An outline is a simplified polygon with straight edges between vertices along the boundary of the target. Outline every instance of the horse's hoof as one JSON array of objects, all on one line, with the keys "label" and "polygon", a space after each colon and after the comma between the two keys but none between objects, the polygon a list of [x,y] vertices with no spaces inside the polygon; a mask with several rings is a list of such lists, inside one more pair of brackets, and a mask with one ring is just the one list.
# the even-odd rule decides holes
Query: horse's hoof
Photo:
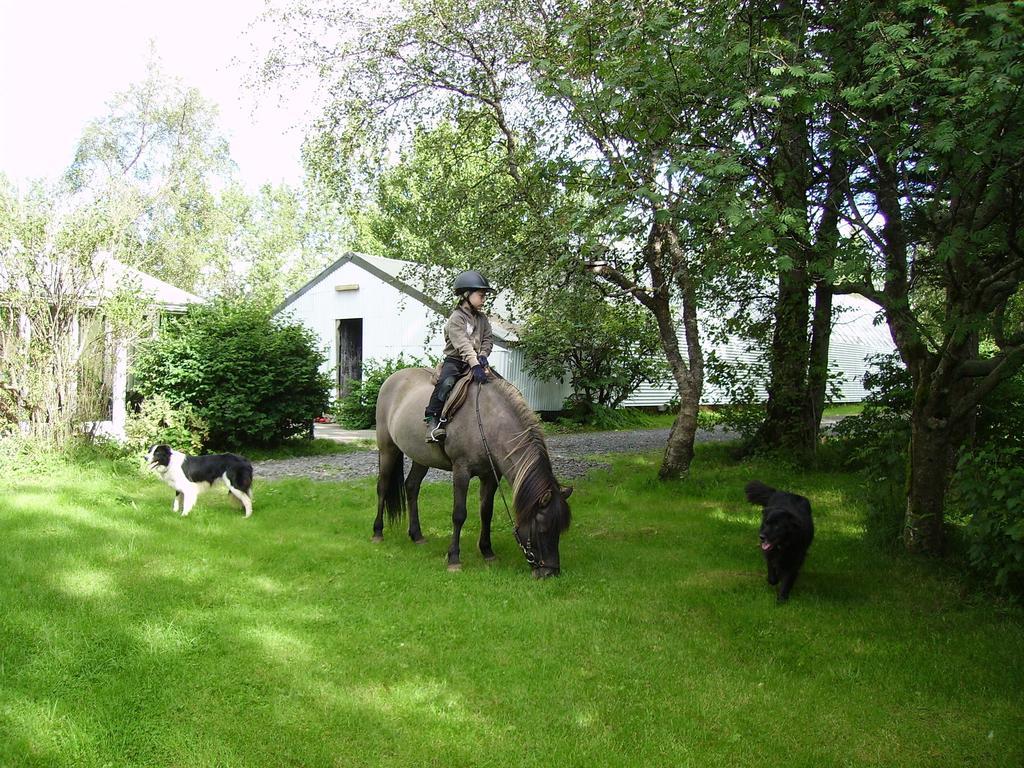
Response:
[{"label": "horse's hoof", "polygon": [[380,543],[384,540],[382,535],[374,535],[371,540],[374,543]]},{"label": "horse's hoof", "polygon": [[413,539],[413,543],[418,545],[422,545],[427,543],[427,538],[422,536],[416,539]]},{"label": "horse's hoof", "polygon": [[455,563],[453,564],[448,564],[446,569],[450,572],[460,572],[462,568],[461,563]]},{"label": "horse's hoof", "polygon": [[496,561],[498,559],[496,555],[492,553],[492,554],[483,556],[484,560],[489,563],[492,562]]}]

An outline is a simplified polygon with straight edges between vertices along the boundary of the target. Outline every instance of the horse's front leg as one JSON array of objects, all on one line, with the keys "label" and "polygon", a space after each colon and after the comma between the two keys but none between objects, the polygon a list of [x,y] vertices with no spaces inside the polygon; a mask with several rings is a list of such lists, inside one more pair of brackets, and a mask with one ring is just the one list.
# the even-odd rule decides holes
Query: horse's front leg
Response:
[{"label": "horse's front leg", "polygon": [[453,512],[452,516],[453,530],[451,542],[448,553],[448,571],[461,571],[460,550],[460,538],[461,530],[467,518],[467,509],[466,505],[470,474],[466,467],[454,467],[453,472]]},{"label": "horse's front leg", "polygon": [[479,549],[485,560],[490,561],[497,559],[491,543],[491,526],[493,514],[494,497],[498,487],[498,480],[489,475],[481,477],[480,496],[480,506],[481,528],[479,540]]}]

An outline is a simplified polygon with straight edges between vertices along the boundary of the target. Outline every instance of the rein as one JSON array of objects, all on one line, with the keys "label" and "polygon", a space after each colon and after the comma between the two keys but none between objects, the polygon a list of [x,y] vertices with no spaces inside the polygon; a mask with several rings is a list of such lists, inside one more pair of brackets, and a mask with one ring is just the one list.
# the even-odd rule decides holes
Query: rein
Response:
[{"label": "rein", "polygon": [[498,492],[499,492],[516,541],[523,553],[528,564],[532,567],[540,567],[544,565],[543,560],[538,561],[534,553],[531,540],[527,538],[525,544],[520,534],[519,530],[511,514],[500,483],[500,478],[498,474],[484,433],[479,403],[479,395],[482,384],[477,384],[475,406],[478,428],[480,435],[493,475],[496,479]]}]

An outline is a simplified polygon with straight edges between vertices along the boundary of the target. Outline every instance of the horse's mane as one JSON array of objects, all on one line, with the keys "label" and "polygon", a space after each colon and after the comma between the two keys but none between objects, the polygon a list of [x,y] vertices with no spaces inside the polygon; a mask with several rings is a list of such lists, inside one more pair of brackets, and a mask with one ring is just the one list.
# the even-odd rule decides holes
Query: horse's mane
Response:
[{"label": "horse's mane", "polygon": [[[511,474],[514,492],[514,506],[518,525],[522,526],[530,522],[537,513],[540,506],[545,506],[551,495],[560,493],[560,488],[552,468],[539,418],[527,403],[518,389],[506,380],[501,379],[490,382],[487,386],[495,387],[504,397],[512,408],[514,414],[525,428],[511,439],[506,459],[513,461]],[[560,519],[555,521],[560,531],[569,527],[568,507],[564,503],[556,506]]]}]

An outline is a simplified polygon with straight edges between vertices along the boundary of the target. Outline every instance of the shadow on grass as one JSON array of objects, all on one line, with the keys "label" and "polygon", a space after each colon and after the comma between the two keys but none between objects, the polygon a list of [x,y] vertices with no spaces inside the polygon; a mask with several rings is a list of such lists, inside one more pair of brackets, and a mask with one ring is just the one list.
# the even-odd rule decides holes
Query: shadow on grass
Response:
[{"label": "shadow on grass", "polygon": [[[275,764],[285,755],[299,764],[329,764],[339,752],[366,756],[349,763],[372,765],[390,751],[434,753],[440,743],[447,762],[467,765],[473,760],[464,735],[467,729],[501,732],[505,723],[492,723],[482,706],[467,699],[442,671],[446,665],[394,663],[412,628],[426,639],[443,630],[444,618],[414,610],[412,619],[395,627],[396,615],[417,604],[407,598],[414,582],[408,573],[396,579],[388,575],[389,553],[371,545],[352,506],[368,507],[368,488],[310,489],[300,482],[267,486],[262,517],[243,520],[230,504],[207,494],[188,519],[166,510],[166,488],[143,485],[122,504],[69,480],[22,486],[13,497],[0,527],[7,545],[5,604],[11,612],[0,633],[4,649],[0,755],[7,766],[32,761],[132,764]],[[334,494],[348,498],[333,506]],[[332,505],[340,518],[329,519]]]},{"label": "shadow on grass", "polygon": [[[376,504],[373,480],[328,484],[293,479],[259,485],[253,519],[245,520],[221,494],[203,496],[189,519],[171,514],[168,488],[155,481],[85,472],[78,478],[35,480],[4,495],[0,638],[0,763],[105,765],[476,765],[611,764],[680,765],[760,765],[767,751],[781,764],[937,764],[928,746],[940,742],[946,764],[1014,765],[1024,749],[1019,708],[1024,633],[1019,616],[995,619],[979,605],[950,610],[951,599],[924,569],[890,568],[856,539],[859,510],[843,500],[855,488],[847,477],[709,460],[687,482],[657,482],[657,456],[615,460],[613,470],[580,479],[572,500],[574,525],[562,540],[563,577],[533,582],[498,508],[493,537],[500,561],[488,566],[475,550],[480,518],[472,511],[463,536],[463,573],[447,574],[443,563],[451,527],[451,488],[424,488],[421,509],[428,545],[413,545],[400,524],[377,546],[369,541]],[[821,509],[819,534],[790,604],[777,610],[756,542],[758,511],[743,500],[742,485],[753,476],[805,494]],[[523,750],[543,735],[543,754]]]}]

